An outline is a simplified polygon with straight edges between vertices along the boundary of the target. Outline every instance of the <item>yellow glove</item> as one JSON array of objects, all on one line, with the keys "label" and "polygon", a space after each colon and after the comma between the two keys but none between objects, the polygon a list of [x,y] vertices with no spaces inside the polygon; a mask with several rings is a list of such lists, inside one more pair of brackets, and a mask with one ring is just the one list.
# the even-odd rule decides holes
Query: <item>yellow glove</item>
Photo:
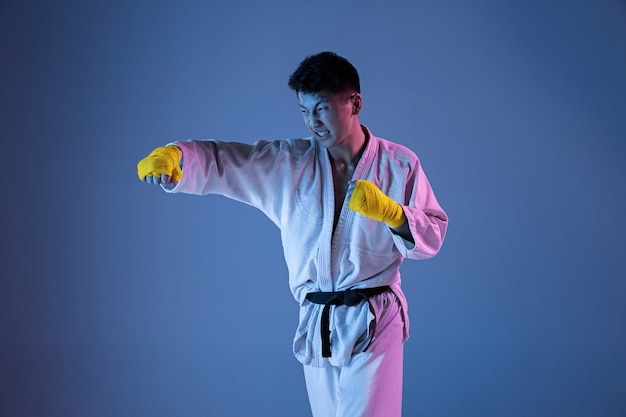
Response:
[{"label": "yellow glove", "polygon": [[143,180],[147,176],[154,176],[161,177],[162,173],[168,176],[174,181],[177,182],[182,179],[182,171],[179,165],[182,157],[182,152],[177,146],[169,145],[168,146],[156,148],[146,157],[140,161],[137,166],[139,179]]},{"label": "yellow glove", "polygon": [[400,204],[394,201],[382,192],[373,182],[365,180],[357,180],[356,184],[349,202],[349,207],[353,210],[358,212],[366,216],[386,223],[393,228],[398,228],[406,221],[406,217]]}]

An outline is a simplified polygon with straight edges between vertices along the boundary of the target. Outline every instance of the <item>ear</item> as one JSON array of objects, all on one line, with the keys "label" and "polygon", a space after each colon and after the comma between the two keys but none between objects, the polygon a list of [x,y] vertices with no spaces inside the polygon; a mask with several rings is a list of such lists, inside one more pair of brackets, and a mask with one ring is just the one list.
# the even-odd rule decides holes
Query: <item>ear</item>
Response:
[{"label": "ear", "polygon": [[353,98],[353,109],[352,114],[357,116],[360,112],[362,108],[362,98],[361,94],[357,93],[356,93]]}]

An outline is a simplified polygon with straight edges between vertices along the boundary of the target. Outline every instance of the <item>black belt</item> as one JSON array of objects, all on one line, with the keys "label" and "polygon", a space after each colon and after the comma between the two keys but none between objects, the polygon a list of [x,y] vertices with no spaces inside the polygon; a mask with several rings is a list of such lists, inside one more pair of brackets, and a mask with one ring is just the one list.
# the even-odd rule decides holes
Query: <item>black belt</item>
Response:
[{"label": "black belt", "polygon": [[322,313],[321,322],[322,357],[331,357],[330,328],[330,305],[341,305],[354,306],[363,300],[369,302],[369,298],[374,296],[392,290],[388,285],[379,287],[358,289],[351,289],[335,292],[320,292],[308,293],[306,297],[308,300],[316,304],[323,304],[324,306]]}]

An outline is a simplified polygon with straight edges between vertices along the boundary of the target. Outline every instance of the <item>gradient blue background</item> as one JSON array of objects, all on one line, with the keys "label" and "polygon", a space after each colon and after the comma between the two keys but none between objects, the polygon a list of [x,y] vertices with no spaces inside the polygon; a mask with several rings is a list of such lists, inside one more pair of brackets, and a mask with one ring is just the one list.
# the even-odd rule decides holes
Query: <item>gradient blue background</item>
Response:
[{"label": "gradient blue background", "polygon": [[400,2],[316,1],[4,1],[0,1],[0,133],[2,141],[2,184],[0,312],[0,417],[221,416],[307,417],[309,411],[301,368],[290,352],[298,309],[289,292],[278,230],[255,209],[215,196],[169,195],[136,179],[136,162],[156,147],[175,139],[210,138],[246,141],[308,135],[286,78],[306,55],[331,49],[349,58],[361,72],[364,101],[362,120],[378,135],[412,147],[420,157],[438,197],[451,218],[447,239],[437,259],[403,264],[403,275],[412,321],[411,338],[405,345],[404,415],[431,417],[626,417],[626,145],[626,5],[624,1],[434,1]]}]

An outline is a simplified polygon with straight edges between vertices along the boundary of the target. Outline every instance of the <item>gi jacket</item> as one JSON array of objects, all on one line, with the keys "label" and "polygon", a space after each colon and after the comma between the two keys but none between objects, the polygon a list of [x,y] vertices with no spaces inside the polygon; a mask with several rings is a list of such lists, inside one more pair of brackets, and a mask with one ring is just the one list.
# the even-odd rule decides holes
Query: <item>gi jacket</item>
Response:
[{"label": "gi jacket", "polygon": [[[372,181],[387,195],[402,205],[415,243],[408,242],[391,230],[388,225],[366,217],[350,209],[348,203],[354,184],[350,185],[334,230],[334,187],[329,155],[313,138],[277,140],[261,140],[251,144],[213,140],[195,140],[175,142],[183,153],[183,178],[175,187],[168,191],[195,194],[220,194],[260,209],[280,229],[291,292],[300,305],[300,318],[293,345],[295,357],[302,363],[321,367],[325,359],[321,353],[320,316],[323,306],[309,302],[306,298],[308,292],[333,291],[389,285],[401,303],[406,339],[409,326],[406,299],[401,289],[399,268],[404,258],[423,259],[434,256],[442,245],[447,225],[447,216],[438,203],[416,155],[406,147],[374,136],[363,126],[370,138],[354,172],[353,181],[364,179]],[[332,365],[348,364],[354,350],[364,345],[363,341],[375,336],[369,334],[370,325],[377,316],[376,307],[371,311],[367,302],[354,306],[332,306],[331,315]]]}]

